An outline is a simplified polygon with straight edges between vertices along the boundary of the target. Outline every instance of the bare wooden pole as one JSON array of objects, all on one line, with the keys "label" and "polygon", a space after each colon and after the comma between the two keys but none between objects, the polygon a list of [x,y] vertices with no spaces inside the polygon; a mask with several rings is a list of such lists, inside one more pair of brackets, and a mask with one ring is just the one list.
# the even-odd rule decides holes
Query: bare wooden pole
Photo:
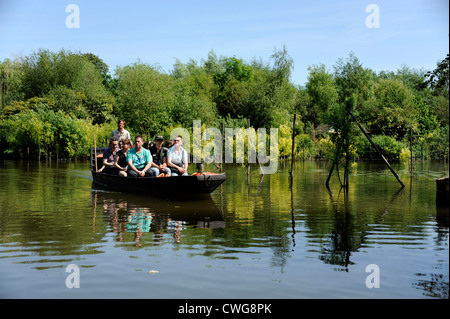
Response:
[{"label": "bare wooden pole", "polygon": [[97,156],[96,138],[95,132],[94,134],[94,157],[95,165],[95,169],[96,173],[98,171]]},{"label": "bare wooden pole", "polygon": [[[328,177],[326,181],[326,186],[329,187],[329,183],[333,172],[335,167],[336,167],[338,179],[340,180],[339,172],[338,167],[339,155],[341,150],[342,144],[340,144],[335,156],[334,160],[333,158],[332,166],[329,173]],[[342,183],[340,181],[340,183],[342,188]]]},{"label": "bare wooden pole", "polygon": [[372,140],[368,134],[366,133],[364,129],[350,110],[347,107],[347,111],[351,116],[365,136],[376,150],[386,165],[391,171],[396,178],[398,180],[402,187],[405,187],[404,183],[401,181],[399,177],[390,165],[386,159],[376,145]]},{"label": "bare wooden pole", "polygon": [[[225,124],[223,122],[222,124],[222,140],[223,144],[222,145],[226,144],[225,143],[225,136],[224,132],[225,128],[224,129]],[[223,153],[222,156],[220,164],[220,173],[222,173],[223,167],[223,160],[224,162]]]},{"label": "bare wooden pole", "polygon": [[[248,185],[250,181],[250,176],[249,178],[250,172],[250,164],[248,160],[248,155],[247,158],[247,179]],[[247,119],[248,125],[248,129],[250,129],[250,120],[249,118]],[[248,135],[248,141],[250,142],[250,138]],[[250,143],[248,143],[248,147],[250,144]]]},{"label": "bare wooden pole", "polygon": [[350,157],[348,153],[349,152],[346,152],[345,159],[344,177],[344,188],[348,190],[349,186],[349,169]]},{"label": "bare wooden pole", "polygon": [[330,170],[329,174],[326,181],[326,186],[329,187],[329,183],[333,172],[334,171],[335,163],[333,160],[332,166]]},{"label": "bare wooden pole", "polygon": [[413,144],[412,133],[412,128],[410,128],[410,162],[411,174],[413,174],[413,146],[412,142]]},{"label": "bare wooden pole", "polygon": [[[250,123],[250,119],[248,119],[248,149],[250,149],[250,146],[254,148],[254,149],[256,153],[256,146],[252,139],[251,140],[250,133],[250,127],[251,129]],[[263,175],[265,175],[264,174],[261,163],[260,162],[257,156],[256,158],[256,162],[257,160],[260,170],[260,174]],[[247,160],[248,166],[248,174],[250,170],[250,165],[248,161]]]},{"label": "bare wooden pole", "polygon": [[291,177],[293,176],[294,162],[295,158],[294,154],[295,142],[295,136],[296,118],[297,113],[294,113],[293,125],[292,134],[292,142],[291,159],[291,169],[290,173]]}]

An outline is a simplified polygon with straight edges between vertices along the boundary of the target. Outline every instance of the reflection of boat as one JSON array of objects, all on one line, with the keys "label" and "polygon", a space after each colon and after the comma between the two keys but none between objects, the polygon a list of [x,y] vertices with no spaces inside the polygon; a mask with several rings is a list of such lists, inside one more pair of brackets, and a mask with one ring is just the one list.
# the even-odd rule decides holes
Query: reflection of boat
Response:
[{"label": "reflection of boat", "polygon": [[143,246],[142,238],[145,242],[152,241],[153,245],[159,245],[163,241],[169,239],[179,243],[183,241],[182,235],[187,229],[200,228],[225,228],[225,223],[221,213],[209,195],[204,195],[201,201],[192,199],[188,201],[176,200],[177,201],[168,200],[162,197],[142,196],[126,193],[106,191],[98,188],[93,187],[91,198],[94,209],[94,214],[100,206],[104,217],[108,218],[111,231],[117,234],[116,240],[120,242],[134,241],[136,246]]},{"label": "reflection of boat", "polygon": [[114,175],[96,172],[95,165],[95,159],[98,159],[96,154],[102,154],[106,147],[91,149],[91,171],[94,182],[104,187],[120,191],[127,192],[153,194],[161,194],[168,195],[173,194],[180,195],[210,194],[227,179],[225,174],[211,175],[185,176],[156,178],[154,177],[140,177],[136,178],[128,177],[126,178]]},{"label": "reflection of boat", "polygon": [[221,228],[225,227],[225,222],[223,219],[221,211],[217,208],[210,195],[206,195],[200,200],[191,200],[187,201],[177,200],[169,200],[162,198],[106,191],[94,187],[92,200],[95,207],[99,206],[103,207],[103,213],[110,216],[111,220],[120,221],[124,221],[127,225],[127,231],[135,226],[146,232],[150,231],[150,225],[153,228],[162,223],[168,229],[178,226],[189,225],[199,228]]}]

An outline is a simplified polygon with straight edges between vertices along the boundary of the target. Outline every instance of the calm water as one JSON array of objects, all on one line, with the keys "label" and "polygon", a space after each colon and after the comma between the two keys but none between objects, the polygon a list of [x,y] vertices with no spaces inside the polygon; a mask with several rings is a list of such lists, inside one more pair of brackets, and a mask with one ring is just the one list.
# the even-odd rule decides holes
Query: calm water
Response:
[{"label": "calm water", "polygon": [[[394,168],[406,185],[404,189],[381,163],[359,163],[356,174],[352,175],[348,195],[339,190],[337,178],[333,177],[330,191],[324,186],[330,164],[314,162],[296,163],[293,185],[290,185],[288,167],[280,167],[276,174],[266,176],[261,180],[256,166],[252,167],[249,181],[244,167],[226,166],[227,181],[211,195],[199,201],[179,201],[106,191],[93,185],[87,163],[46,164],[5,161],[0,165],[0,297],[7,298],[296,298],[448,298],[449,284],[449,246],[448,209],[440,210],[435,201],[435,179],[448,175],[448,163],[417,163],[412,179],[407,167],[399,164]],[[66,280],[72,273],[71,263],[79,267],[79,288],[67,289]],[[379,288],[367,289],[366,278],[377,274],[365,268],[373,263],[378,267]]]}]

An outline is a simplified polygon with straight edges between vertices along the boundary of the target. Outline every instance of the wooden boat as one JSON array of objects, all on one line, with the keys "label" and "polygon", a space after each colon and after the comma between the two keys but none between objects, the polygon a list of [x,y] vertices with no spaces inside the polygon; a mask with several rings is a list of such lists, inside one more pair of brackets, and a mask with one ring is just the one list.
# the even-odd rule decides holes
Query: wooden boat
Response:
[{"label": "wooden boat", "polygon": [[107,147],[91,148],[91,172],[95,183],[106,188],[124,192],[141,193],[157,195],[177,196],[210,194],[226,180],[225,174],[203,174],[192,176],[154,177],[123,177],[96,171],[96,160],[98,169],[102,164],[102,157],[99,158]]}]

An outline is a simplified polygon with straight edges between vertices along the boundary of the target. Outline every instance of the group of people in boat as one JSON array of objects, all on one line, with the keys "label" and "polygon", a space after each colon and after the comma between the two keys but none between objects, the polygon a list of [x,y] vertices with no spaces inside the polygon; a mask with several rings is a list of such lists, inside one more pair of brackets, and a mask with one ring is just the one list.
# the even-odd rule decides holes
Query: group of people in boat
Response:
[{"label": "group of people in boat", "polygon": [[164,144],[164,139],[162,135],[157,135],[154,140],[144,143],[144,138],[140,135],[134,136],[134,142],[132,143],[130,134],[125,128],[125,120],[118,120],[118,129],[113,131],[110,138],[109,146],[103,154],[103,166],[96,171],[111,174],[115,174],[124,177],[157,177],[184,176],[188,176],[188,153],[182,146],[183,141],[181,136],[177,136],[174,140],[167,140]]}]

